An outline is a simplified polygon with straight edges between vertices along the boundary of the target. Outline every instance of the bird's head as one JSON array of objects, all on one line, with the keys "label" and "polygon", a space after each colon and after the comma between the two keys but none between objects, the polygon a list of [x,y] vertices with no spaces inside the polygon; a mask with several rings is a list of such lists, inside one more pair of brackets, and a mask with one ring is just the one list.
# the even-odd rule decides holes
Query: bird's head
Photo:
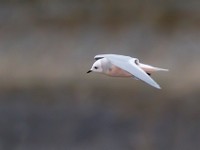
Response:
[{"label": "bird's head", "polygon": [[93,64],[91,68],[87,73],[94,72],[103,72],[102,66],[101,59],[98,60]]}]

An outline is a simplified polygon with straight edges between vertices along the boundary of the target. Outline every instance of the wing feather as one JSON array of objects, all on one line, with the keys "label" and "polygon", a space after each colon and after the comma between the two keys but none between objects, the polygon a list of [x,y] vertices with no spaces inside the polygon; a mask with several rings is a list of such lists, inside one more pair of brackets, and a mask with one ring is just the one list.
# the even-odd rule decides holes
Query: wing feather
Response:
[{"label": "wing feather", "polygon": [[96,60],[104,58],[109,58],[107,57],[120,60],[128,60],[132,58],[129,56],[120,55],[114,54],[100,54],[98,55],[97,55],[93,58]]}]

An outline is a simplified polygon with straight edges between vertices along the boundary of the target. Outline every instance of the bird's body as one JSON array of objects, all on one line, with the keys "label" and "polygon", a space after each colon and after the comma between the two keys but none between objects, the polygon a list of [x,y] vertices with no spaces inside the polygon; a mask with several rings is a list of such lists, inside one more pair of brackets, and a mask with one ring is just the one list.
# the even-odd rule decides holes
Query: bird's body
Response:
[{"label": "bird's body", "polygon": [[133,75],[128,72],[120,68],[115,65],[112,64],[109,60],[110,59],[105,58],[101,58],[103,59],[96,60],[100,62],[102,68],[102,72],[100,73],[102,73],[109,76],[116,77],[130,77]]},{"label": "bird's body", "polygon": [[92,67],[88,72],[88,73],[93,71],[95,72],[102,73],[109,76],[116,77],[133,77],[141,80],[147,83],[156,88],[160,89],[160,87],[150,76],[152,72],[159,71],[169,71],[166,69],[155,67],[145,64],[140,63],[138,59],[137,58],[133,58],[129,56],[118,55],[114,54],[104,54],[102,55],[97,55],[94,57],[96,60]]},{"label": "bird's body", "polygon": [[110,68],[106,71],[108,72],[105,72],[106,75],[114,77],[132,77],[133,75],[126,71],[125,71],[122,69],[118,67],[113,65],[114,66]]}]

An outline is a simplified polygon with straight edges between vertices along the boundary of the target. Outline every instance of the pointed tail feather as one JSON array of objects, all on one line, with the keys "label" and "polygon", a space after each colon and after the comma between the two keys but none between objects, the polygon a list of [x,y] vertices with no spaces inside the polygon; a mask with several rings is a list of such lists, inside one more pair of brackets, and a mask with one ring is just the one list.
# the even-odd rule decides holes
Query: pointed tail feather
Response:
[{"label": "pointed tail feather", "polygon": [[170,71],[167,69],[161,68],[152,66],[145,64],[140,63],[139,66],[139,67],[145,71],[145,72],[149,72],[162,71]]},{"label": "pointed tail feather", "polygon": [[155,70],[158,71],[169,71],[169,69],[167,69],[155,67]]}]

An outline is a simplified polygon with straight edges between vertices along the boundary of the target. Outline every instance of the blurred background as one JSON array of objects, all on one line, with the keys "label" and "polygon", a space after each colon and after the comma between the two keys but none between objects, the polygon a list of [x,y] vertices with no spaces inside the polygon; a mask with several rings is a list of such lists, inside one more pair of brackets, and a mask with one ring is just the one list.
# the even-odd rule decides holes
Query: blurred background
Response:
[{"label": "blurred background", "polygon": [[[0,0],[0,149],[5,150],[102,150],[189,150],[195,150],[200,149],[200,60],[200,1],[194,0],[187,1],[183,0],[93,0]],[[112,78],[101,75],[86,73],[93,63],[93,56],[104,53],[113,53],[127,55],[139,58],[141,62],[169,69],[169,72],[159,72],[151,76],[161,85],[162,90],[155,89],[141,82],[132,79]]]}]

